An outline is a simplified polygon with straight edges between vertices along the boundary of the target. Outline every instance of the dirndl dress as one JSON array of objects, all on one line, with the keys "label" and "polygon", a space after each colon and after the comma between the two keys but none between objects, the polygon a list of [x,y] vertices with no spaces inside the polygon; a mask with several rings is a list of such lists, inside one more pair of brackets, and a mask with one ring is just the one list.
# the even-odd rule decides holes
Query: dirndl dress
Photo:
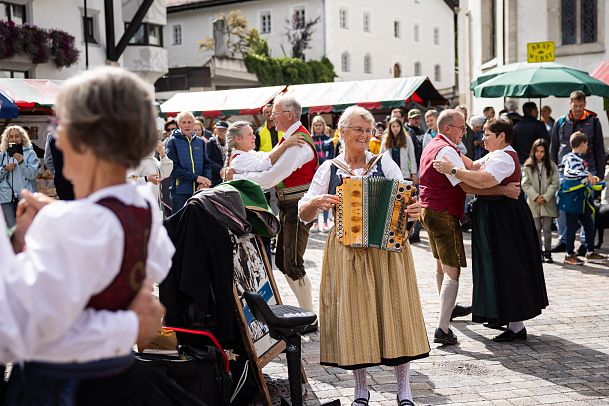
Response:
[{"label": "dirndl dress", "polygon": [[351,248],[337,241],[335,227],[329,233],[324,251],[320,295],[320,360],[322,365],[353,369],[379,365],[393,366],[428,356],[430,349],[422,312],[413,260],[409,244],[404,244],[402,252],[394,252],[373,248]]}]

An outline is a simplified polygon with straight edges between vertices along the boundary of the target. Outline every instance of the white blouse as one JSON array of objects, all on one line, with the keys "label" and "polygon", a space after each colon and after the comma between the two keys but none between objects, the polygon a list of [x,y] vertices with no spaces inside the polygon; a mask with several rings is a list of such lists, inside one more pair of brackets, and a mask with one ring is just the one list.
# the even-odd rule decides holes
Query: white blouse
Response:
[{"label": "white blouse", "polygon": [[233,157],[230,162],[230,167],[238,174],[248,172],[261,172],[270,169],[272,165],[271,161],[267,153],[260,151],[251,151],[247,152],[239,150],[233,150]]},{"label": "white blouse", "polygon": [[[34,219],[25,237],[26,247],[22,253],[14,254],[5,234],[4,225],[0,226],[0,308],[0,362],[31,360],[54,362],[82,362],[128,354],[135,343],[138,331],[138,317],[131,311],[108,312],[85,309],[91,297],[102,291],[113,281],[121,266],[123,254],[124,234],[119,220],[110,210],[95,203],[103,198],[114,197],[128,205],[156,208],[156,201],[149,189],[131,184],[123,184],[100,190],[86,198],[70,202],[59,201],[43,207]],[[152,226],[148,245],[147,276],[157,283],[167,276],[175,249],[158,217],[152,215]]]},{"label": "white blouse", "polygon": [[[326,160],[317,170],[309,188],[303,197],[299,200],[298,205],[299,209],[304,204],[316,196],[328,193],[331,175],[331,168],[332,164],[331,160]],[[399,180],[403,179],[402,173],[399,167],[388,154],[383,154],[381,160],[381,164],[383,172],[386,178]],[[352,175],[345,173],[342,169],[337,168],[336,174],[343,177],[349,177]],[[374,155],[369,151],[365,151],[367,163]],[[353,171],[357,177],[363,173],[364,168],[360,168]],[[341,153],[336,159],[346,164],[344,157],[344,153]],[[365,177],[371,176],[374,170],[365,175]],[[319,209],[318,214],[322,211]]]},{"label": "white blouse", "polygon": [[506,151],[516,152],[511,146],[508,146],[501,150],[497,150],[490,153],[475,162],[476,165],[479,166],[480,170],[484,171],[492,175],[499,184],[506,178],[512,175],[515,169],[515,164],[512,158]]}]

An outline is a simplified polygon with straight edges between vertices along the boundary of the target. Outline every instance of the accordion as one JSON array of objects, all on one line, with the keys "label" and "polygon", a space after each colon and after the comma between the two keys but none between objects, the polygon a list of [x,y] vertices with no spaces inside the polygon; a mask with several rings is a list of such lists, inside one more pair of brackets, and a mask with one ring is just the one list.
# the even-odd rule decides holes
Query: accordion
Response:
[{"label": "accordion", "polygon": [[340,201],[336,209],[336,217],[335,221],[337,240],[346,246],[357,247],[374,247],[390,251],[400,251],[406,236],[407,216],[405,212],[406,207],[411,201],[411,196],[415,193],[415,188],[405,181],[388,179],[383,177],[354,177],[343,179],[343,184],[336,189]]}]

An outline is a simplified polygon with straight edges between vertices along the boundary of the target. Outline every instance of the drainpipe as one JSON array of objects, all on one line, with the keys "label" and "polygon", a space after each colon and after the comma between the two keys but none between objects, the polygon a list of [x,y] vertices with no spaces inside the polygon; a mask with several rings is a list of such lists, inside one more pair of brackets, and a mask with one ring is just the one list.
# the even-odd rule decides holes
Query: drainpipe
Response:
[{"label": "drainpipe", "polygon": [[85,70],[89,70],[89,60],[88,43],[87,26],[86,28],[85,23],[87,20],[88,15],[87,6],[87,0],[84,0],[84,15],[83,28],[85,43]]},{"label": "drainpipe", "polygon": [[326,0],[321,0],[322,6],[322,20],[321,18],[322,24],[322,40],[323,47],[322,52],[323,50],[323,56],[326,56],[327,47],[326,40],[326,23],[327,25],[326,18]]}]

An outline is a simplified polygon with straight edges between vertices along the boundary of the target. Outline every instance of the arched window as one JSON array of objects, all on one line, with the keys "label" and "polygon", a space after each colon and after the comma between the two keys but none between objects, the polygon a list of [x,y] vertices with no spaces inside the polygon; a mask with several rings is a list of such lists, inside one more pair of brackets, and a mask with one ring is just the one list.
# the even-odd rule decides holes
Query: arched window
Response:
[{"label": "arched window", "polygon": [[394,78],[398,78],[401,77],[401,67],[399,63],[395,63],[393,69],[393,74]]},{"label": "arched window", "polygon": [[346,51],[344,51],[341,55],[341,68],[342,72],[350,72],[350,56],[348,52]]},{"label": "arched window", "polygon": [[415,62],[414,67],[414,75],[417,76],[421,76],[422,73],[421,64],[420,62]]},{"label": "arched window", "polygon": [[364,73],[367,74],[371,74],[372,72],[372,59],[370,54],[366,54],[364,57]]},{"label": "arched window", "polygon": [[441,66],[438,64],[437,63],[434,67],[434,80],[437,82],[441,81]]}]

